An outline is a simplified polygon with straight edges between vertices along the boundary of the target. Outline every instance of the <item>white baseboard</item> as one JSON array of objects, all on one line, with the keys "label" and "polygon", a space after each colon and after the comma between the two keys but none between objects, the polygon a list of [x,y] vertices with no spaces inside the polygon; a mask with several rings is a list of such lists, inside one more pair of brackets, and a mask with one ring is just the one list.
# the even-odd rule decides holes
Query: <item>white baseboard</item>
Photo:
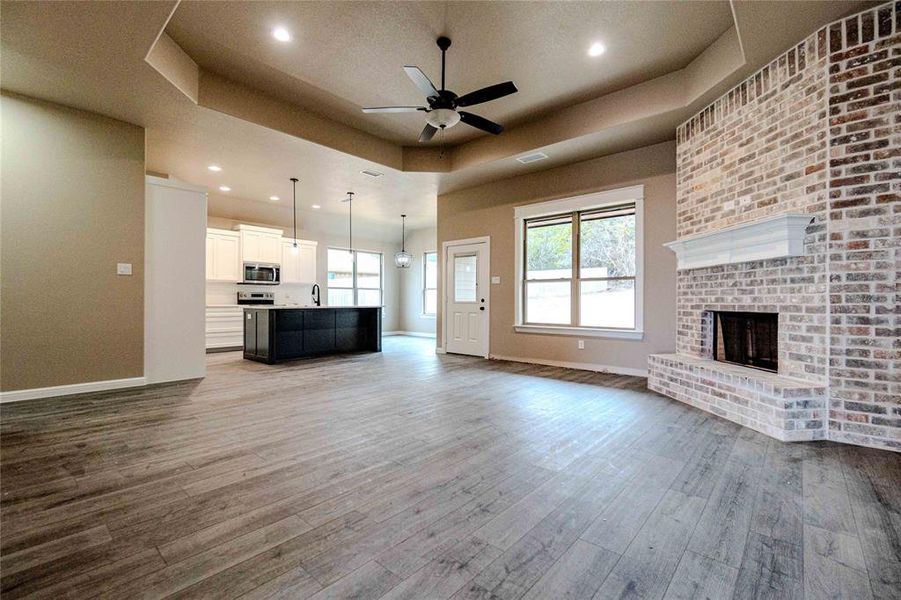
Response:
[{"label": "white baseboard", "polygon": [[146,382],[145,377],[137,377],[133,378],[118,379],[57,386],[0,392],[0,403],[12,402],[86,393],[144,386]]},{"label": "white baseboard", "polygon": [[603,365],[592,363],[585,363],[529,358],[495,355],[493,354],[488,357],[495,360],[502,360],[523,363],[591,371],[603,373],[607,373],[645,377],[649,376],[646,368],[641,369],[610,365]]},{"label": "white baseboard", "polygon": [[436,347],[436,354],[446,354],[446,349],[443,347]]},{"label": "white baseboard", "polygon": [[389,332],[383,332],[382,335],[385,336],[407,336],[429,338],[435,339],[437,334],[431,333],[418,332],[406,331],[391,331]]}]

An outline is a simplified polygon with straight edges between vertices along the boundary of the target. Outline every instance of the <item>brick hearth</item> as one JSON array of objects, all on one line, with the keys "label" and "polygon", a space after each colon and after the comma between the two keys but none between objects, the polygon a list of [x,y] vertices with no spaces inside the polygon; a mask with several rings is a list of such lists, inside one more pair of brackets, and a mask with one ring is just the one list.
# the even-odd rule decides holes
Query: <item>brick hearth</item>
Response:
[{"label": "brick hearth", "polygon": [[826,385],[809,383],[771,373],[678,354],[658,354],[650,356],[648,385],[650,389],[784,441],[805,441],[825,439]]}]

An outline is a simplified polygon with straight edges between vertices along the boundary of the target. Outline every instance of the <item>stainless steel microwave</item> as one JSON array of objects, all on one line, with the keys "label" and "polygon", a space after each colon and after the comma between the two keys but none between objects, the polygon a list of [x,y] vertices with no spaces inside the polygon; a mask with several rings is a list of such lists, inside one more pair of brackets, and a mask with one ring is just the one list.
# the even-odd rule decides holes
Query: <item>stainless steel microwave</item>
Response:
[{"label": "stainless steel microwave", "polygon": [[245,262],[243,265],[243,283],[250,284],[276,285],[280,283],[280,267],[278,264],[264,263],[249,263]]}]

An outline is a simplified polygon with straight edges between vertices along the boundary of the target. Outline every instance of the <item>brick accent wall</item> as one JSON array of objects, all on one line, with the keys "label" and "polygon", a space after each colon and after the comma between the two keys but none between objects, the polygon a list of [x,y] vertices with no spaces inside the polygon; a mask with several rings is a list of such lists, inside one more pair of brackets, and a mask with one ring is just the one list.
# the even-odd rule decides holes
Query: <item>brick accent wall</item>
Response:
[{"label": "brick accent wall", "polygon": [[829,27],[829,88],[830,180],[828,234],[830,337],[829,382],[829,439],[866,445],[887,445],[901,450],[901,307],[899,270],[901,266],[901,3],[894,3],[861,14]]},{"label": "brick accent wall", "polygon": [[[680,238],[786,212],[811,214],[803,256],[679,271],[677,357],[710,359],[711,310],[779,312],[780,316],[780,376],[826,386],[830,411],[805,414],[804,427],[813,432],[818,417],[826,438],[901,451],[901,318],[899,280],[901,265],[901,51],[901,2],[889,3],[825,27],[793,47],[677,129],[677,231]],[[696,363],[666,359],[670,385],[679,369],[689,380]],[[744,416],[744,420],[763,424],[763,416]]]},{"label": "brick accent wall", "polygon": [[767,216],[789,212],[823,213],[826,209],[827,155],[826,49],[824,35],[813,35],[779,57],[677,129],[677,236],[682,237],[715,230]]},{"label": "brick accent wall", "polygon": [[710,310],[779,312],[779,352],[780,374],[819,383],[826,382],[828,316],[827,312],[826,217],[828,194],[828,153],[827,44],[825,30],[797,44],[680,127],[677,132],[677,233],[681,237],[713,231],[780,213],[809,213],[814,221],[807,231],[804,256],[679,271],[677,280],[679,309],[676,353],[712,359]]}]

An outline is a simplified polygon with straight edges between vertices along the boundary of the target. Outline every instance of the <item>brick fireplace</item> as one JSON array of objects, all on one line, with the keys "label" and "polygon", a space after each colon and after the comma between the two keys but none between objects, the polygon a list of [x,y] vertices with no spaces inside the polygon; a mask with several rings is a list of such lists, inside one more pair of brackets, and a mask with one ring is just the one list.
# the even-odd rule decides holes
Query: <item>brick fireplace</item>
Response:
[{"label": "brick fireplace", "polygon": [[[785,441],[829,439],[901,451],[901,324],[895,287],[901,265],[901,17],[897,3],[889,3],[826,26],[787,51],[677,129],[677,241],[669,246],[680,253],[676,352],[649,356],[649,388]],[[713,315],[716,310],[778,314],[778,371],[774,373],[713,360]],[[792,244],[761,244],[762,251],[748,259],[745,240],[755,240],[783,215],[792,215],[803,227]]]}]

